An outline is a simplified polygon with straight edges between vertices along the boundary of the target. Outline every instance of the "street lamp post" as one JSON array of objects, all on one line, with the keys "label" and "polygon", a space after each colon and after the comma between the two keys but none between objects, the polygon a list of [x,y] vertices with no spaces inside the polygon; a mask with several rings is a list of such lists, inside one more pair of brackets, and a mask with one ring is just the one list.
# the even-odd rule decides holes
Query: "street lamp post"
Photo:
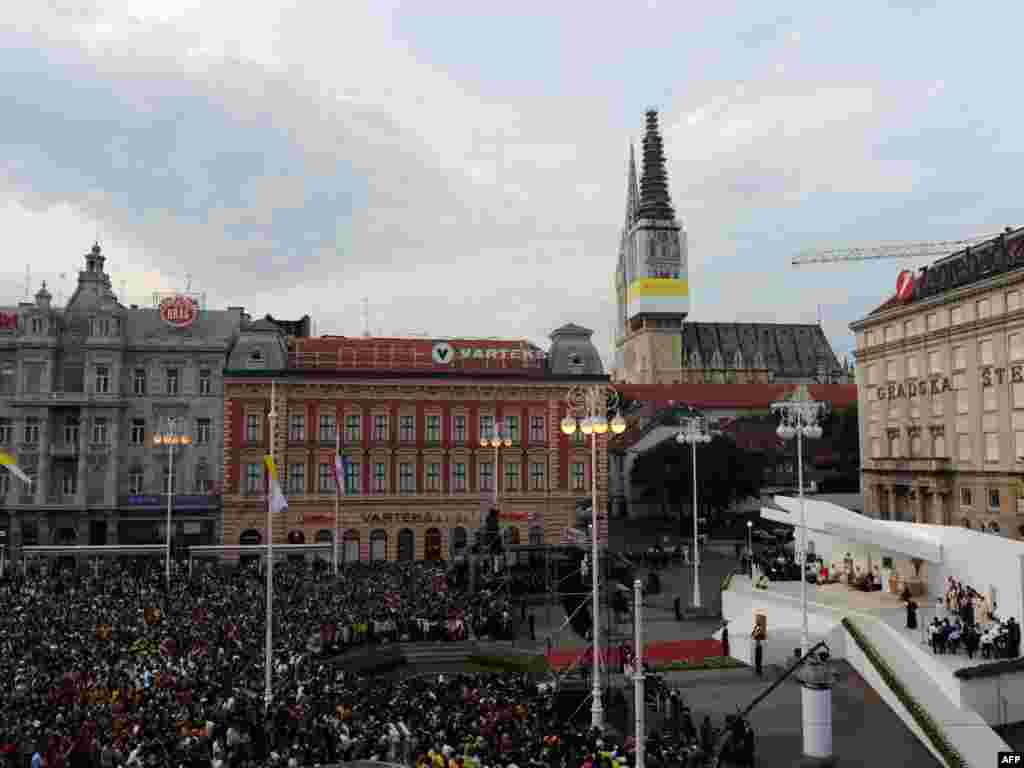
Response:
[{"label": "street lamp post", "polygon": [[172,520],[173,500],[175,484],[174,467],[174,452],[175,446],[185,446],[191,444],[191,436],[184,434],[177,434],[177,428],[178,418],[172,416],[167,418],[167,431],[162,433],[158,432],[153,437],[153,445],[166,445],[168,449],[168,464],[165,544],[165,576],[168,586],[171,582],[172,570],[171,559],[172,536]]},{"label": "street lamp post", "polygon": [[753,559],[752,536],[752,530],[753,522],[748,520],[747,522],[748,536],[748,555],[750,566],[751,579],[753,579]]},{"label": "street lamp post", "polygon": [[[610,384],[596,384],[591,386],[577,385],[572,387],[566,397],[567,413],[560,426],[563,433],[569,437],[579,428],[582,434],[591,436],[591,479],[592,511],[591,534],[592,618],[593,660],[591,716],[593,728],[603,729],[604,722],[600,676],[600,652],[599,535],[597,481],[597,438],[611,429],[614,434],[620,434],[626,430],[625,420],[618,411],[619,395]],[[609,424],[607,413],[611,410],[617,411]]]},{"label": "street lamp post", "polygon": [[797,439],[797,461],[800,510],[801,544],[798,559],[801,572],[801,609],[802,619],[801,654],[806,655],[810,646],[808,626],[806,561],[807,551],[807,539],[805,497],[803,473],[803,438],[816,439],[822,437],[823,431],[818,422],[827,407],[825,403],[813,400],[806,385],[800,385],[790,398],[771,405],[771,412],[781,414],[781,422],[777,430],[778,437],[784,440]]},{"label": "street lamp post", "polygon": [[493,447],[494,451],[494,506],[497,511],[499,509],[500,495],[500,484],[499,451],[501,447],[511,448],[512,444],[511,436],[507,431],[503,429],[503,424],[496,421],[494,429],[490,437],[485,435],[481,437],[481,448]]},{"label": "street lamp post", "polygon": [[682,431],[676,435],[676,439],[679,444],[687,444],[691,446],[692,454],[693,498],[693,546],[694,550],[693,567],[694,574],[693,581],[693,606],[701,609],[702,603],[699,576],[700,558],[698,528],[698,516],[697,467],[696,451],[697,445],[710,443],[711,438],[706,429],[706,422],[703,417],[692,416],[682,418]]}]

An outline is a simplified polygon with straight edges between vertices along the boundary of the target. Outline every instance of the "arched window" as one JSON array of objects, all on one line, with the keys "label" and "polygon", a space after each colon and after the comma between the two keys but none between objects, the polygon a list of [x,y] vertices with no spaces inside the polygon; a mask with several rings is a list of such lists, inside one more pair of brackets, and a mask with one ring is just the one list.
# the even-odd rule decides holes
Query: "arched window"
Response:
[{"label": "arched window", "polygon": [[360,557],[360,536],[358,530],[350,529],[343,534],[342,550],[344,563],[355,563],[359,561]]},{"label": "arched window", "polygon": [[257,529],[247,529],[242,532],[239,537],[239,545],[243,545],[247,546],[258,545],[262,543],[262,535]]},{"label": "arched window", "polygon": [[441,531],[437,528],[428,528],[425,534],[425,560],[430,561],[438,561],[442,559],[442,538]]},{"label": "arched window", "polygon": [[387,561],[387,534],[385,530],[381,529],[374,529],[370,535],[370,562]]},{"label": "arched window", "polygon": [[298,529],[294,529],[288,532],[288,544],[299,545],[305,544],[305,536],[303,531]]},{"label": "arched window", "polygon": [[995,534],[1000,534],[1001,530],[1000,525],[995,521],[991,521],[987,527],[988,532]]},{"label": "arched window", "polygon": [[452,533],[452,548],[453,554],[457,556],[463,554],[467,547],[468,537],[467,530],[463,527],[459,526],[454,529]]},{"label": "arched window", "polygon": [[967,529],[971,529],[971,522],[967,517],[963,518],[962,519],[961,523],[963,527]]},{"label": "arched window", "polygon": [[532,526],[529,530],[528,539],[530,545],[539,546],[544,544],[544,531],[542,527],[536,526]]},{"label": "arched window", "polygon": [[328,529],[319,529],[315,535],[315,539],[316,543],[331,543],[333,539],[332,531]]},{"label": "arched window", "polygon": [[402,528],[398,534],[398,561],[409,562],[415,560],[415,534],[410,528]]}]

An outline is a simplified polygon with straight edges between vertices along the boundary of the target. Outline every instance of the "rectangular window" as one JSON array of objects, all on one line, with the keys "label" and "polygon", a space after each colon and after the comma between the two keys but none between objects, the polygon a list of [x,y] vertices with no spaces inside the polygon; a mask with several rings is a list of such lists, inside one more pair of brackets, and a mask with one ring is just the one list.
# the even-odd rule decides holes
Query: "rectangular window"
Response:
[{"label": "rectangular window", "polygon": [[260,423],[259,416],[255,414],[250,414],[246,416],[246,421],[245,442],[250,445],[257,443],[259,440],[259,425]]},{"label": "rectangular window", "polygon": [[1015,455],[1015,459],[1017,463],[1024,462],[1024,431],[1014,431]]},{"label": "rectangular window", "polygon": [[878,374],[877,366],[873,364],[867,367],[867,382],[869,386],[873,386],[877,384],[877,372]]},{"label": "rectangular window", "polygon": [[929,372],[933,374],[939,374],[943,373],[941,350],[934,350],[929,352]]},{"label": "rectangular window", "polygon": [[206,368],[199,371],[199,396],[210,396],[212,393],[212,372]]},{"label": "rectangular window", "polygon": [[913,320],[909,320],[904,323],[904,336],[907,337],[914,335],[915,331],[915,324]]},{"label": "rectangular window", "polygon": [[994,365],[994,347],[992,339],[981,340],[980,349],[980,365]]},{"label": "rectangular window", "polygon": [[11,475],[9,472],[0,473],[0,502],[11,491]]},{"label": "rectangular window", "polygon": [[933,312],[927,315],[927,329],[930,331],[934,330],[938,328],[938,314]]},{"label": "rectangular window", "polygon": [[967,368],[966,357],[966,349],[962,345],[954,348],[952,352],[953,356],[953,370],[963,370]]},{"label": "rectangular window", "polygon": [[415,479],[415,465],[410,462],[400,462],[399,467],[400,493],[405,494],[412,494],[416,492]]},{"label": "rectangular window", "polygon": [[426,415],[426,433],[425,438],[427,443],[439,443],[441,440],[441,415]]},{"label": "rectangular window", "polygon": [[985,433],[985,462],[999,462],[1000,458],[999,441],[1000,434],[996,433]]},{"label": "rectangular window", "polygon": [[951,310],[951,325],[957,325],[961,324],[963,318],[962,307],[956,307]]},{"label": "rectangular window", "polygon": [[346,443],[359,443],[361,440],[361,416],[358,414],[348,414],[345,418],[345,432],[344,436]]},{"label": "rectangular window", "polygon": [[880,458],[882,455],[882,447],[880,438],[874,437],[876,438],[872,438],[872,458]]},{"label": "rectangular window", "polygon": [[195,493],[210,493],[212,490],[212,482],[209,477],[209,465],[204,461],[200,461],[195,468],[193,486]]},{"label": "rectangular window", "polygon": [[965,488],[961,488],[960,499],[961,506],[966,507],[973,507],[973,497],[971,488],[963,487]]},{"label": "rectangular window", "polygon": [[992,511],[999,511],[1001,507],[1000,489],[989,489],[989,509]]},{"label": "rectangular window", "polygon": [[399,423],[400,439],[401,443],[415,443],[415,416],[410,414],[401,414]]},{"label": "rectangular window", "polygon": [[289,426],[288,441],[291,443],[305,443],[305,414],[291,414],[289,417]]},{"label": "rectangular window", "polygon": [[453,417],[453,434],[452,438],[454,443],[459,444],[464,444],[466,441],[466,415],[458,414]]},{"label": "rectangular window", "polygon": [[40,426],[38,417],[29,417],[25,419],[24,432],[24,443],[31,445],[38,444],[40,439]]},{"label": "rectangular window", "polygon": [[519,416],[507,416],[504,420],[504,424],[506,431],[506,436],[512,441],[513,445],[518,445],[520,440],[519,427]]},{"label": "rectangular window", "polygon": [[987,412],[991,412],[998,409],[998,390],[994,387],[990,387],[983,389],[983,410]]},{"label": "rectangular window", "polygon": [[103,417],[98,417],[93,420],[92,437],[92,444],[105,445],[108,439],[108,428],[107,419]]},{"label": "rectangular window", "polygon": [[490,491],[494,490],[494,464],[490,462],[481,462],[479,466],[479,490],[484,491]]},{"label": "rectangular window", "polygon": [[458,462],[453,464],[453,489],[457,492],[466,492],[466,467],[465,463]]},{"label": "rectangular window", "polygon": [[440,490],[440,484],[441,464],[436,462],[432,462],[427,465],[426,478],[426,487],[428,491],[435,491]]},{"label": "rectangular window", "polygon": [[940,394],[931,398],[932,404],[932,412],[934,416],[940,416],[944,415],[944,409],[945,395]]},{"label": "rectangular window", "polygon": [[288,492],[291,494],[304,494],[306,490],[305,473],[305,464],[301,463],[288,464],[287,473],[288,471],[287,480]]},{"label": "rectangular window", "polygon": [[479,417],[479,441],[490,440],[494,433],[495,419],[493,415],[481,414]]},{"label": "rectangular window", "polygon": [[320,462],[318,465],[318,492],[322,494],[333,493],[336,489],[333,474],[332,464],[326,462]]},{"label": "rectangular window", "polygon": [[504,490],[509,491],[518,491],[520,488],[520,473],[521,471],[519,462],[509,462],[505,464],[505,477],[504,481],[505,485]]},{"label": "rectangular window", "polygon": [[919,377],[918,359],[917,359],[916,355],[912,355],[907,358],[907,374],[908,378],[915,379]]},{"label": "rectangular window", "polygon": [[0,418],[0,445],[8,445],[12,442],[13,436],[13,427],[11,419],[7,418]]},{"label": "rectangular window", "polygon": [[971,452],[970,435],[964,434],[958,434],[957,436],[958,458],[962,461],[967,462],[971,461]]},{"label": "rectangular window", "polygon": [[258,463],[247,463],[246,470],[244,493],[248,495],[254,495],[262,492],[263,480],[262,472],[263,470],[263,465]]},{"label": "rectangular window", "polygon": [[585,435],[581,429],[577,428],[573,433],[571,438],[573,443],[577,445],[583,445],[585,442]]},{"label": "rectangular window", "polygon": [[178,395],[179,391],[179,369],[171,368],[166,370],[166,395]]},{"label": "rectangular window", "polygon": [[545,417],[541,415],[534,415],[530,417],[530,440],[531,444],[543,444],[545,441]]},{"label": "rectangular window", "polygon": [[530,486],[531,490],[544,490],[545,472],[545,465],[541,462],[530,462]]},{"label": "rectangular window", "polygon": [[95,392],[98,394],[108,394],[110,391],[110,369],[106,366],[97,366],[95,374]]},{"label": "rectangular window", "polygon": [[144,396],[146,393],[146,382],[147,378],[145,369],[135,369],[133,373],[133,393],[137,396]]},{"label": "rectangular window", "polygon": [[969,409],[969,392],[965,389],[961,389],[956,392],[957,408],[957,414],[967,414]]},{"label": "rectangular window", "polygon": [[137,446],[145,444],[145,419],[133,419],[132,421],[130,433],[130,443]]},{"label": "rectangular window", "polygon": [[1016,409],[1024,409],[1024,383],[1019,382],[1011,384],[1012,390],[1013,407]]},{"label": "rectangular window", "polygon": [[355,495],[361,493],[361,477],[360,470],[362,465],[358,462],[350,461],[345,464],[345,490],[346,494],[351,494]]},{"label": "rectangular window", "polygon": [[196,443],[202,445],[210,444],[212,440],[212,420],[208,418],[199,418],[196,423]]},{"label": "rectangular window", "polygon": [[1017,311],[1020,307],[1020,292],[1015,290],[1007,292],[1006,297],[1006,308],[1007,312]]},{"label": "rectangular window", "polygon": [[900,380],[901,376],[899,368],[899,361],[895,360],[890,360],[887,364],[887,381],[893,382]]},{"label": "rectangular window", "polygon": [[976,316],[979,320],[987,318],[990,316],[990,302],[988,298],[982,299],[976,302]]},{"label": "rectangular window", "polygon": [[571,468],[572,490],[577,491],[585,490],[586,486],[585,481],[585,464],[582,462],[573,462]]},{"label": "rectangular window", "polygon": [[129,473],[129,494],[134,495],[141,495],[144,491],[144,476],[142,472],[137,470],[134,470]]},{"label": "rectangular window", "polygon": [[385,493],[386,487],[386,465],[380,461],[373,464],[373,492],[380,494]]},{"label": "rectangular window", "polygon": [[[70,416],[65,420],[64,429],[64,446],[71,448],[77,448],[79,442],[80,428],[80,421],[78,417],[74,416]],[[144,440],[144,428],[143,433],[137,444],[141,444]],[[144,427],[144,421],[140,420],[135,421],[141,421]]]},{"label": "rectangular window", "polygon": [[77,473],[73,470],[64,473],[62,477],[62,491],[64,495],[69,496],[77,494]]},{"label": "rectangular window", "polygon": [[319,419],[319,441],[322,443],[332,443],[336,442],[337,434],[337,422],[335,414],[320,414]]},{"label": "rectangular window", "polygon": [[388,416],[384,414],[379,414],[374,416],[373,440],[377,442],[383,442],[387,440],[388,436]]}]

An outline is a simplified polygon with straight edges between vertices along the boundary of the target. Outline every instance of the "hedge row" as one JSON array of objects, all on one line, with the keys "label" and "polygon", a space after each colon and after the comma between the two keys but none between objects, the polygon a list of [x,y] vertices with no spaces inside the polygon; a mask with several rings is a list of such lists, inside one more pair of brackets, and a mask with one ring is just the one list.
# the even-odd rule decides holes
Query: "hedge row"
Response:
[{"label": "hedge row", "polygon": [[969,768],[968,764],[955,748],[950,744],[945,735],[929,714],[906,689],[903,684],[872,644],[847,616],[841,622],[862,652],[913,718],[936,750],[942,757],[949,768]]},{"label": "hedge row", "polygon": [[656,666],[656,672],[709,670],[741,668],[747,665],[730,657],[707,657],[700,661],[677,660]]},{"label": "hedge row", "polygon": [[542,656],[506,656],[472,655],[466,658],[466,664],[483,670],[520,673],[544,673],[550,670],[547,660]]},{"label": "hedge row", "polygon": [[720,590],[724,592],[729,590],[733,576],[734,576],[734,572],[729,572],[724,579]]}]

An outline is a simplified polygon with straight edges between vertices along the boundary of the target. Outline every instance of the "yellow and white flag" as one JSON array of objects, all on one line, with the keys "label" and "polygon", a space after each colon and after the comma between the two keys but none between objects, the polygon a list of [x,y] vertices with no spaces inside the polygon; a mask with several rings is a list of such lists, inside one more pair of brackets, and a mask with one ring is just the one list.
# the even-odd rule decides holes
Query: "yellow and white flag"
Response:
[{"label": "yellow and white flag", "polygon": [[265,455],[264,462],[268,477],[268,490],[270,497],[270,509],[272,513],[280,513],[288,510],[288,504],[280,485],[275,464],[271,455]]},{"label": "yellow and white flag", "polygon": [[22,470],[17,466],[15,458],[6,452],[0,451],[0,466],[3,466],[15,476],[27,484],[31,484],[31,478]]}]

